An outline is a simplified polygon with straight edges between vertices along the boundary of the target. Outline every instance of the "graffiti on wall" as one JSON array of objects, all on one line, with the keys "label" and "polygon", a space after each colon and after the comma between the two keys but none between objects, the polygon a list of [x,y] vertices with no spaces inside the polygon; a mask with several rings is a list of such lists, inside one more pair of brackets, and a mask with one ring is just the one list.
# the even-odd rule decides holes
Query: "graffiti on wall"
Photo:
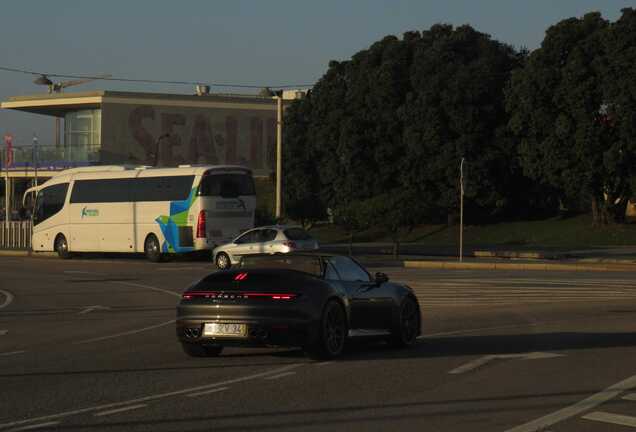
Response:
[{"label": "graffiti on wall", "polygon": [[[267,174],[274,169],[276,129],[276,120],[270,112],[249,111],[233,112],[226,110],[180,109],[173,110],[150,106],[138,106],[128,110],[127,119],[126,141],[133,140],[116,152],[126,154],[127,162],[164,166],[175,166],[181,164],[236,164],[248,166],[257,174]],[[117,123],[117,115],[113,115],[113,123]]]}]

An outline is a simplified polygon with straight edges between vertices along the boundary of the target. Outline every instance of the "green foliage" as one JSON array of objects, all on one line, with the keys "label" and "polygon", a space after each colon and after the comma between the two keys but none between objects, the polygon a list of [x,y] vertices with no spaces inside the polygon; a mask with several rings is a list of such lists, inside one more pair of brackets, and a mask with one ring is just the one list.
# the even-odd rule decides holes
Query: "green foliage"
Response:
[{"label": "green foliage", "polygon": [[514,72],[507,94],[507,109],[511,116],[509,126],[519,140],[519,151],[524,172],[530,177],[556,188],[564,200],[582,196],[591,198],[596,223],[605,223],[610,219],[621,221],[624,215],[626,199],[630,194],[636,151],[635,131],[636,125],[636,11],[624,8],[622,17],[612,25],[596,13],[590,13],[579,19],[573,18],[559,22],[548,30],[542,46],[530,55],[524,68]]},{"label": "green foliage", "polygon": [[294,103],[287,111],[285,138],[285,168],[286,209],[292,217],[323,215],[326,207],[332,208],[337,220],[354,231],[375,224],[389,224],[386,229],[396,234],[425,219],[442,218],[458,209],[459,160],[467,157],[470,175],[467,184],[467,200],[487,214],[502,212],[512,207],[515,182],[522,176],[515,162],[515,144],[507,134],[503,90],[512,70],[520,66],[525,56],[468,26],[435,25],[428,31],[406,33],[402,39],[388,36],[343,62],[330,61],[328,70],[306,99]]}]

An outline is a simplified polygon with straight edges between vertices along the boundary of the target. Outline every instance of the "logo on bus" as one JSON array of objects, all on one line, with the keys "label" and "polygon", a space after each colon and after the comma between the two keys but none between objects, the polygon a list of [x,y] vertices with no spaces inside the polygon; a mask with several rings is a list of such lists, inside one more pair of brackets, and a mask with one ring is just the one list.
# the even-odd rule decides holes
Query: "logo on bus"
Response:
[{"label": "logo on bus", "polygon": [[90,217],[94,217],[99,216],[99,210],[95,209],[88,209],[87,207],[83,207],[81,213],[81,218],[83,219],[85,216]]}]

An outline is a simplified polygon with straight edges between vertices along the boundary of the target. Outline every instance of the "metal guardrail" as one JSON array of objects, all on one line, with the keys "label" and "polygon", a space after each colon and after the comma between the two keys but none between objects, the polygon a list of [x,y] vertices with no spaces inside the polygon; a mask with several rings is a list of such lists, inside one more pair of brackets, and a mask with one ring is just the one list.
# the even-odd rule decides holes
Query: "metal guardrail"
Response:
[{"label": "metal guardrail", "polygon": [[14,221],[8,222],[0,222],[0,249],[29,250],[31,249],[32,224],[30,221]]},{"label": "metal guardrail", "polygon": [[[101,145],[88,144],[83,146],[65,147],[51,145],[25,146],[14,146],[12,152],[12,162],[9,168],[32,168],[37,165],[39,169],[51,167],[58,167],[67,168],[94,164],[100,162],[100,157]],[[6,164],[7,157],[6,149],[2,149],[2,154],[3,168]]]}]

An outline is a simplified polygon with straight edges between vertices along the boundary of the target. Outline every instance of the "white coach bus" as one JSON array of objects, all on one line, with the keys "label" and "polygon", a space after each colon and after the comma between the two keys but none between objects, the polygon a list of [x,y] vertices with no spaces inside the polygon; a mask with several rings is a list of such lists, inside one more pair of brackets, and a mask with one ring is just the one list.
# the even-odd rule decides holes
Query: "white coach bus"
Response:
[{"label": "white coach bus", "polygon": [[143,252],[152,261],[160,261],[163,255],[170,253],[186,253],[213,249],[216,245],[228,242],[242,232],[254,226],[255,192],[251,170],[240,166],[181,166],[177,168],[157,168],[122,166],[102,166],[77,168],[64,171],[37,187],[27,190],[24,196],[37,191],[33,215],[33,228],[32,247],[34,251],[56,251],[61,258],[67,258],[74,252]]}]

